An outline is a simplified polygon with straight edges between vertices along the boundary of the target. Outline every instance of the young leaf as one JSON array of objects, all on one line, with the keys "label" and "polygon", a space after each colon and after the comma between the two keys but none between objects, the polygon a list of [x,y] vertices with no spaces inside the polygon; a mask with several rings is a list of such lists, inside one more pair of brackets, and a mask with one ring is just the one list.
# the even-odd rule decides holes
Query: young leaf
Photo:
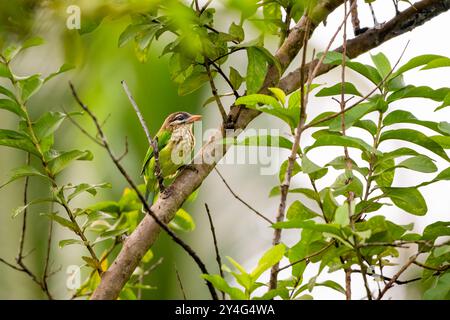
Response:
[{"label": "young leaf", "polygon": [[446,122],[442,122],[439,124],[435,122],[429,121],[425,121],[417,119],[413,114],[407,111],[401,110],[395,110],[386,116],[383,121],[383,126],[387,126],[399,123],[410,123],[420,125],[428,128],[441,134],[446,135],[450,134],[446,132],[446,128],[450,128],[450,123]]},{"label": "young leaf", "polygon": [[56,213],[42,213],[41,216],[45,216],[56,222],[61,225],[61,226],[66,227],[73,231],[77,230],[77,228],[75,224],[71,221],[64,218],[60,216]]},{"label": "young leaf", "polygon": [[439,102],[444,101],[445,97],[450,93],[450,88],[445,88],[433,89],[427,86],[421,86],[417,87],[412,85],[409,85],[399,90],[394,92],[387,98],[387,102],[390,103],[401,99],[412,98],[424,98],[433,100]]},{"label": "young leaf", "polygon": [[409,129],[400,129],[396,130],[387,131],[383,132],[380,137],[380,142],[392,139],[405,141],[413,143],[423,147],[438,155],[448,161],[450,161],[450,159],[447,155],[442,147],[437,143],[427,136],[420,132],[415,130]]},{"label": "young leaf", "polygon": [[286,101],[286,95],[283,90],[279,89],[280,88],[276,88],[272,87],[274,88],[269,88],[269,89],[272,93],[278,100],[281,104],[282,105],[284,106]]},{"label": "young leaf", "polygon": [[21,90],[21,95],[22,101],[26,101],[35,93],[39,90],[43,83],[43,80],[41,79],[39,73],[35,75],[31,76],[17,81],[19,86]]},{"label": "young leaf", "polygon": [[177,230],[187,232],[193,231],[195,228],[195,223],[191,215],[183,209],[181,207],[176,213],[174,218],[169,224],[170,227]]},{"label": "young leaf", "polygon": [[421,155],[423,156],[417,156],[409,158],[403,161],[398,164],[398,167],[403,167],[412,170],[425,173],[430,173],[438,171],[437,167],[429,157],[425,156]]},{"label": "young leaf", "polygon": [[0,109],[8,110],[9,111],[17,115],[22,118],[24,118],[26,117],[25,113],[17,102],[9,99],[0,99]]},{"label": "young leaf", "polygon": [[198,69],[194,69],[193,73],[187,77],[179,87],[178,89],[178,93],[181,97],[182,96],[189,94],[195,91],[204,85],[209,79],[208,75],[206,72],[197,70]]},{"label": "young leaf", "polygon": [[301,203],[300,201],[296,200],[290,206],[287,212],[286,216],[288,220],[307,220],[318,216],[320,215],[316,213]]},{"label": "young leaf", "polygon": [[8,181],[1,185],[0,184],[0,189],[12,182],[21,178],[26,177],[35,176],[44,178],[48,179],[48,176],[44,174],[36,168],[28,165],[27,165],[19,167],[13,170],[11,176]]},{"label": "young leaf", "polygon": [[89,151],[72,150],[72,151],[65,152],[53,159],[48,163],[49,168],[54,175],[58,174],[60,172],[69,165],[72,161],[77,160],[87,160],[89,161],[93,159],[93,154]]},{"label": "young leaf", "polygon": [[223,292],[227,293],[230,297],[230,299],[237,300],[244,300],[246,299],[246,295],[240,290],[238,288],[230,287],[226,281],[219,275],[208,275],[204,274],[200,276],[214,285],[214,287]]},{"label": "young leaf", "polygon": [[313,149],[318,147],[325,146],[344,146],[359,149],[363,151],[374,152],[379,152],[361,139],[347,136],[334,135],[330,134],[323,134],[318,137],[314,143],[314,144],[306,148],[304,152],[308,152]]},{"label": "young leaf", "polygon": [[[344,204],[338,207],[336,211],[334,219],[334,223],[335,223],[342,226],[348,226],[350,223],[350,208],[348,202],[344,202]],[[354,208],[353,211],[354,213]]]},{"label": "young leaf", "polygon": [[48,81],[54,77],[58,75],[73,69],[76,67],[70,64],[67,64],[65,63],[55,72],[51,74],[44,79],[44,83]]},{"label": "young leaf", "polygon": [[84,192],[88,192],[90,194],[94,196],[97,194],[97,189],[102,188],[111,188],[111,183],[93,184],[82,183],[76,186],[75,185],[75,190],[70,194],[68,198],[68,202],[69,202],[73,199],[80,194]]},{"label": "young leaf", "polygon": [[15,131],[10,130],[0,129],[0,145],[6,146],[14,148],[23,150],[33,154],[39,157],[39,153],[28,136],[22,133]]},{"label": "young leaf", "polygon": [[385,55],[381,52],[379,52],[379,53],[375,55],[371,55],[371,58],[375,65],[382,79],[385,79],[390,72],[391,72],[392,68],[389,61]]},{"label": "young leaf", "polygon": [[68,245],[72,245],[76,244],[80,245],[84,245],[84,242],[80,240],[76,239],[67,239],[59,241],[59,247],[62,248]]},{"label": "young leaf", "polygon": [[361,97],[362,95],[357,89],[354,85],[353,83],[345,82],[344,87],[344,88],[342,88],[342,84],[340,83],[336,84],[331,87],[326,87],[320,90],[316,95],[318,97],[326,97],[330,96],[341,95],[342,89],[343,89],[344,93],[345,94],[359,96]]},{"label": "young leaf", "polygon": [[264,53],[256,47],[248,47],[247,50],[248,63],[247,68],[246,82],[247,86],[247,92],[250,94],[257,93],[263,84],[267,70],[267,66],[266,57]]},{"label": "young leaf", "polygon": [[14,93],[8,89],[2,86],[0,86],[0,94],[1,94],[9,98],[15,102],[17,102],[16,98]]},{"label": "young leaf", "polygon": [[266,252],[261,258],[258,262],[258,264],[256,268],[252,271],[251,276],[255,281],[259,278],[262,273],[267,270],[280,261],[283,257],[286,250],[286,248],[284,244],[278,244],[273,247]]},{"label": "young leaf", "polygon": [[244,80],[244,79],[236,69],[232,67],[230,67],[230,80],[235,90],[238,90],[243,82]]},{"label": "young leaf", "polygon": [[450,273],[447,272],[439,277],[437,282],[435,286],[427,290],[424,294],[424,299],[427,300],[450,300]]}]

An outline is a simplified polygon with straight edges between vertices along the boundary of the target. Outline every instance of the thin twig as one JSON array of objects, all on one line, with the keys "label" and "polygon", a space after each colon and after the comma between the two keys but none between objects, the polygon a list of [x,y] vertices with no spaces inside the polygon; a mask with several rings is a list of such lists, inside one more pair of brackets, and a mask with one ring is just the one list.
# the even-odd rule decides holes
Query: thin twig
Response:
[{"label": "thin twig", "polygon": [[177,266],[174,266],[177,279],[178,283],[180,287],[181,293],[182,291],[183,299],[186,300],[187,300],[187,297],[185,292],[184,289],[179,273],[176,267]]},{"label": "thin twig", "polygon": [[[217,242],[217,238],[216,236],[214,224],[212,218],[209,207],[208,207],[207,203],[204,203],[209,222],[211,231],[213,237],[213,241],[216,255],[216,259],[218,266],[219,272],[222,278],[224,278],[224,276],[222,268],[222,262]],[[225,300],[225,294],[222,290],[222,300]]]},{"label": "thin twig", "polygon": [[[130,186],[136,193],[145,210],[155,221],[159,226],[162,229],[178,244],[191,256],[196,263],[203,274],[209,274],[205,265],[195,251],[175,234],[151,209],[147,201],[138,188],[128,173],[115,156],[103,131],[96,117],[88,107],[80,99],[73,85],[69,82],[72,94],[79,105],[90,117],[96,127],[103,145],[114,164],[119,171],[126,180]],[[213,299],[218,300],[217,294],[212,284],[206,281],[207,286]]]},{"label": "thin twig", "polygon": [[80,131],[95,143],[100,146],[102,146],[101,142],[97,141],[99,140],[93,136],[82,127],[64,108],[65,107],[61,107],[62,109],[65,113],[70,122],[76,126]]},{"label": "thin twig", "polygon": [[333,245],[334,245],[335,241],[333,240],[327,245],[316,252],[313,253],[305,257],[287,265],[280,268],[279,268],[277,272],[280,272],[295,265],[304,261],[310,260],[310,259],[323,253],[324,252]]},{"label": "thin twig", "polygon": [[221,115],[224,126],[226,125],[227,119],[227,114],[222,103],[216,87],[214,81],[210,68],[210,66],[207,62],[205,65],[211,89],[213,95],[217,104],[219,111]]},{"label": "thin twig", "polygon": [[[394,284],[403,285],[421,280],[423,278],[421,277],[417,277],[415,278],[403,281],[399,280],[395,280]],[[367,273],[367,275],[372,277],[375,278],[380,278],[384,281],[390,281],[393,279],[382,274],[371,273]],[[353,273],[361,273],[361,270],[357,270],[353,269],[350,271]]]},{"label": "thin twig", "polygon": [[[306,118],[306,108],[305,87],[303,84],[300,88],[300,112],[298,125],[295,132],[294,142],[288,161],[288,165],[284,177],[283,182],[280,187],[281,194],[281,198],[276,218],[276,222],[281,222],[284,220],[287,196],[289,189],[295,161],[296,162],[298,150],[300,146],[300,139],[302,131],[301,129]],[[310,26],[311,22],[307,16],[305,16],[306,22],[306,28],[303,40],[303,51],[301,63],[301,69],[306,65],[306,55],[309,36]],[[278,262],[271,268],[269,286],[269,290],[273,290],[277,288],[277,284],[279,264]],[[281,240],[281,235],[282,229],[275,229],[274,232],[272,244],[274,246],[279,244]],[[303,72],[301,82],[304,83]]]},{"label": "thin twig", "polygon": [[258,211],[236,194],[227,182],[223,176],[217,168],[214,168],[214,169],[221,179],[227,188],[234,197],[252,211],[261,218],[271,224],[274,224],[274,222],[270,220],[270,219],[266,217]]}]

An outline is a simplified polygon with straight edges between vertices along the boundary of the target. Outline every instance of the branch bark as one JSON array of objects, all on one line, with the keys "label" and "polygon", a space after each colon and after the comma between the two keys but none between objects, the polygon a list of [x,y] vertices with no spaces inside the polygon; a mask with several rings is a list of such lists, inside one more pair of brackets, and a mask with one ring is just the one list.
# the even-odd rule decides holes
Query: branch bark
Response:
[{"label": "branch bark", "polygon": [[[102,276],[102,281],[93,294],[92,299],[115,299],[138,264],[142,256],[155,242],[161,229],[151,216],[146,216],[131,235],[126,240],[121,251],[111,266]],[[370,29],[360,36],[348,41],[347,46],[348,57],[353,58],[378,46],[386,41],[413,29],[440,14],[450,9],[450,0],[424,0],[417,3],[377,29]],[[215,142],[222,138],[221,128],[202,148],[194,160],[193,167],[197,170],[184,170],[172,184],[169,188],[171,197],[158,199],[153,205],[151,209],[161,220],[167,223],[173,218],[175,213],[189,195],[200,186],[203,180],[207,177],[223,154],[218,154]],[[301,31],[304,27],[301,20],[290,33],[284,45],[280,48],[275,56],[280,61],[285,69],[301,49]],[[271,86],[276,85],[288,93],[292,92],[300,87],[300,71],[297,70],[289,74],[278,82],[279,76],[277,70],[270,68],[267,75],[263,91]],[[231,110],[228,118],[233,120],[235,130],[245,128],[260,112],[235,106]],[[322,17],[322,21],[344,1],[321,0],[318,7],[321,11],[313,14]],[[333,67],[324,64],[319,70],[318,75],[325,73]],[[307,73],[311,66],[306,65],[304,69]]]}]

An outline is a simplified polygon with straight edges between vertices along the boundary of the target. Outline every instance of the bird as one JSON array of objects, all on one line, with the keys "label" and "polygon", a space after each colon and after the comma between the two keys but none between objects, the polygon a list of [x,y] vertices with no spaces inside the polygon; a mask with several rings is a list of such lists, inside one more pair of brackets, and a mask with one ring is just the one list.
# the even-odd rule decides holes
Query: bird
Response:
[{"label": "bird", "polygon": [[[174,177],[181,168],[189,164],[190,157],[195,145],[195,139],[193,133],[193,123],[202,119],[202,115],[193,115],[187,112],[182,111],[170,114],[165,120],[163,124],[153,139],[157,139],[159,155],[159,160],[161,176],[164,180]],[[159,185],[155,170],[155,160],[153,147],[150,145],[143,162],[141,174],[144,178],[146,188],[145,195],[146,199],[151,206],[155,196],[159,190]]]}]

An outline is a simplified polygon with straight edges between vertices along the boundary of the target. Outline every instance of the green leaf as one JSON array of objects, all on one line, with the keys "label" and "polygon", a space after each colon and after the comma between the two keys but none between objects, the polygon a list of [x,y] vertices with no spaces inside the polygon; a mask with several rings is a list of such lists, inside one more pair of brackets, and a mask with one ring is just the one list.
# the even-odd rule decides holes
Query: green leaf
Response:
[{"label": "green leaf", "polygon": [[427,206],[425,200],[422,195],[417,189],[413,187],[403,188],[387,188],[383,187],[382,190],[386,196],[388,196],[396,206],[404,210],[409,213],[420,216],[426,215],[427,211]]},{"label": "green leaf", "polygon": [[235,90],[238,90],[242,84],[244,80],[244,79],[236,69],[232,67],[230,67],[230,80]]},{"label": "green leaf", "polygon": [[76,239],[67,239],[59,241],[59,247],[62,248],[68,245],[72,245],[76,244],[80,245],[84,245],[84,242],[80,240]]},{"label": "green leaf", "polygon": [[299,201],[297,200],[290,205],[286,216],[288,220],[304,220],[311,219],[320,215],[308,208]]},{"label": "green leaf", "polygon": [[94,184],[93,184],[82,183],[74,187],[76,189],[69,195],[68,199],[68,203],[69,202],[75,198],[75,197],[84,192],[88,192],[90,194],[94,196],[97,194],[97,189],[102,188],[110,188],[112,187],[110,183]]},{"label": "green leaf", "polygon": [[278,100],[282,105],[285,105],[286,99],[286,95],[283,90],[282,90],[278,88],[272,87],[273,88],[269,88],[269,90]]},{"label": "green leaf", "polygon": [[26,101],[34,94],[39,90],[43,83],[43,80],[41,79],[39,74],[38,74],[22,79],[18,80],[17,82],[21,91],[21,95],[22,101]]},{"label": "green leaf", "polygon": [[26,114],[25,113],[17,102],[9,99],[0,99],[0,109],[8,110],[9,111],[17,115],[22,118],[26,118]]},{"label": "green leaf", "polygon": [[[357,62],[348,60],[347,58],[346,63],[346,67],[347,67],[357,72],[365,77],[369,80],[376,85],[379,85],[383,79],[381,77],[378,71],[374,67]],[[328,52],[324,61],[325,64],[340,65],[342,64],[342,57],[343,57],[342,53],[337,52],[333,51]]]},{"label": "green leaf", "polygon": [[425,292],[423,296],[425,300],[450,300],[450,273],[447,272],[439,277],[437,282],[435,286],[429,289]]},{"label": "green leaf", "polygon": [[[280,167],[279,175],[279,179],[280,183],[283,183],[286,173],[288,166],[288,160],[285,160]],[[294,162],[294,164],[291,176],[292,177],[299,173],[302,169],[298,163],[296,162]]]},{"label": "green leaf", "polygon": [[72,150],[72,151],[65,152],[61,154],[55,158],[50,161],[49,160],[48,166],[52,174],[56,175],[69,165],[72,161],[77,160],[87,160],[89,161],[93,159],[93,156],[91,152],[87,150],[85,151],[76,150]]},{"label": "green leaf", "polygon": [[252,271],[251,276],[254,280],[257,280],[261,275],[264,272],[280,261],[283,257],[286,250],[286,248],[284,244],[278,244],[269,249],[261,258],[258,262],[258,264],[256,268]]},{"label": "green leaf", "polygon": [[66,117],[67,115],[63,113],[59,112],[46,112],[33,124],[33,128],[35,133],[37,137],[41,140],[47,137],[55,132],[60,126]]},{"label": "green leaf", "polygon": [[[374,102],[369,102],[367,103],[363,103],[359,104],[350,110],[345,113],[345,128],[347,129],[351,127],[359,120],[364,116],[376,110],[377,106]],[[342,117],[337,117],[331,121],[329,125],[330,131],[340,132],[342,129]],[[372,134],[376,134],[376,124],[374,130],[372,128]],[[368,121],[370,120],[365,120]]]},{"label": "green leaf", "polygon": [[8,89],[2,86],[0,86],[0,94],[4,95],[14,101],[17,102],[16,98],[13,92],[12,92]]},{"label": "green leaf", "polygon": [[425,70],[437,68],[446,67],[450,67],[450,59],[447,57],[441,57],[443,58],[434,59],[434,60],[429,62],[426,66],[425,66],[420,70]]},{"label": "green leaf", "polygon": [[11,176],[8,180],[8,181],[1,185],[0,184],[0,189],[7,185],[8,184],[14,181],[24,177],[29,177],[34,176],[49,179],[47,175],[44,174],[36,168],[33,167],[28,165],[26,165],[13,169],[11,175]]},{"label": "green leaf", "polygon": [[242,26],[238,25],[233,22],[230,26],[228,31],[230,35],[234,37],[238,42],[242,42],[244,40],[245,36]]},{"label": "green leaf", "polygon": [[363,151],[374,152],[378,152],[374,148],[362,140],[362,139],[346,136],[327,134],[323,134],[318,137],[314,143],[314,144],[306,148],[304,152],[308,152],[313,149],[318,147],[325,146],[344,146],[359,149]]},{"label": "green leaf", "polygon": [[298,114],[295,110],[283,107],[278,101],[278,100],[271,96],[260,94],[252,94],[250,95],[244,96],[237,99],[235,103],[237,105],[246,105],[246,107],[252,109],[257,110],[261,112],[267,113],[277,117],[286,122],[292,129],[297,126],[298,118]]},{"label": "green leaf", "polygon": [[137,35],[143,31],[148,28],[148,24],[130,24],[132,25],[128,25],[126,29],[120,34],[118,42],[118,47],[122,47],[131,40],[135,38]]},{"label": "green leaf", "polygon": [[39,156],[39,153],[28,136],[22,133],[10,130],[0,129],[0,145],[1,145],[18,149],[28,152],[37,156]]},{"label": "green leaf", "polygon": [[390,63],[386,56],[381,52],[375,55],[371,55],[371,58],[377,69],[382,79],[388,78],[387,77],[390,72],[391,72],[392,68]]},{"label": "green leaf", "polygon": [[[350,208],[348,202],[344,202],[344,204],[338,207],[336,211],[333,223],[343,226],[348,226],[350,223]],[[354,207],[352,211],[353,213],[354,211]]]},{"label": "green leaf", "polygon": [[[314,190],[305,188],[292,188],[294,189],[289,189],[288,193],[299,193],[304,195],[310,199],[314,200],[315,201],[319,201],[319,195]],[[270,197],[277,196],[281,194],[280,187],[281,186],[274,186],[270,192],[269,198]]]},{"label": "green leaf", "polygon": [[316,283],[315,286],[315,287],[320,286],[327,287],[337,291],[343,294],[346,294],[346,292],[344,288],[341,285],[334,281],[330,280],[326,280],[326,281],[320,283]]},{"label": "green leaf", "polygon": [[438,237],[445,236],[450,236],[450,222],[448,221],[437,221],[425,227],[423,233],[422,238],[425,240],[435,241]]},{"label": "green leaf", "polygon": [[267,70],[267,66],[266,57],[264,53],[256,47],[247,47],[247,56],[248,60],[246,80],[247,88],[247,92],[250,94],[257,93],[262,86],[266,75]]},{"label": "green leaf", "polygon": [[213,284],[214,287],[219,290],[223,292],[224,292],[230,296],[230,299],[237,300],[244,300],[246,299],[246,295],[240,290],[238,288],[230,287],[226,281],[219,275],[208,275],[204,274],[200,276],[206,280]]},{"label": "green leaf", "polygon": [[341,94],[343,90],[344,94],[353,95],[362,97],[362,95],[356,88],[353,83],[345,82],[344,87],[343,89],[341,83],[336,84],[331,87],[326,87],[320,90],[316,95],[318,97],[326,97],[330,96],[341,95]]},{"label": "green leaf", "polygon": [[293,228],[298,229],[308,229],[320,232],[323,232],[341,236],[340,226],[336,224],[319,224],[311,220],[289,220],[291,221],[278,222],[272,225],[275,229],[291,229]]},{"label": "green leaf", "polygon": [[71,221],[64,218],[60,216],[56,213],[42,213],[41,216],[45,216],[61,225],[62,226],[68,228],[73,231],[77,230],[77,226]]},{"label": "green leaf", "polygon": [[302,170],[304,173],[309,175],[312,179],[317,180],[325,176],[328,171],[328,169],[317,165],[313,162],[305,155],[303,155],[302,158]]},{"label": "green leaf", "polygon": [[180,96],[184,96],[191,93],[195,91],[201,87],[208,81],[209,81],[209,78],[207,73],[203,71],[199,71],[196,69],[194,69],[194,72],[185,79],[178,89],[178,93]]},{"label": "green leaf", "polygon": [[398,167],[401,167],[420,172],[426,173],[430,173],[435,172],[438,170],[436,166],[430,158],[422,155],[423,156],[417,156],[409,158],[403,161],[398,164]]},{"label": "green leaf", "polygon": [[25,205],[19,207],[14,210],[12,214],[12,218],[14,218],[23,213],[29,206],[40,203],[49,202],[54,202],[54,199],[50,198],[38,198],[40,199],[35,199],[31,201]]},{"label": "green leaf", "polygon": [[98,211],[110,213],[120,213],[120,207],[118,203],[114,201],[102,201],[104,202],[100,202],[86,208],[92,211]]},{"label": "green leaf", "polygon": [[445,58],[444,56],[429,54],[425,54],[427,55],[421,55],[413,58],[409,61],[400,67],[397,71],[392,74],[392,78],[404,73],[405,72],[420,66],[425,65],[431,62],[436,59]]},{"label": "green leaf", "polygon": [[413,143],[423,147],[438,155],[448,161],[450,161],[450,159],[447,155],[442,147],[437,143],[422,133],[418,131],[410,129],[400,129],[396,130],[387,131],[383,132],[380,137],[380,142],[393,139],[397,140],[401,140]]},{"label": "green leaf", "polygon": [[292,142],[288,139],[282,136],[264,135],[257,135],[255,136],[250,136],[246,137],[241,141],[236,140],[238,139],[231,138],[224,140],[227,144],[230,143],[234,145],[243,146],[266,147],[275,147],[282,148],[290,150],[292,149]]},{"label": "green leaf", "polygon": [[383,121],[383,126],[387,126],[399,123],[410,123],[420,125],[428,128],[441,134],[449,136],[450,132],[445,131],[450,128],[450,123],[446,122],[442,122],[438,124],[438,123],[430,121],[423,121],[418,119],[411,113],[407,111],[401,110],[395,110],[387,115]]},{"label": "green leaf", "polygon": [[9,69],[5,64],[1,63],[0,64],[0,77],[2,77],[12,79],[12,75]]},{"label": "green leaf", "polygon": [[433,100],[439,102],[444,101],[445,97],[450,93],[450,88],[445,88],[433,89],[427,86],[421,86],[417,87],[412,85],[409,85],[399,90],[394,92],[387,98],[387,102],[390,103],[401,99],[412,98],[424,98]]},{"label": "green leaf", "polygon": [[169,224],[170,227],[177,230],[185,232],[189,232],[194,230],[195,228],[195,223],[191,215],[183,209],[181,207],[176,213],[174,218]]},{"label": "green leaf", "polygon": [[330,188],[326,188],[320,193],[322,193],[323,203],[323,212],[326,219],[326,221],[332,221],[334,220],[335,212],[338,206],[338,204],[336,201]]}]

